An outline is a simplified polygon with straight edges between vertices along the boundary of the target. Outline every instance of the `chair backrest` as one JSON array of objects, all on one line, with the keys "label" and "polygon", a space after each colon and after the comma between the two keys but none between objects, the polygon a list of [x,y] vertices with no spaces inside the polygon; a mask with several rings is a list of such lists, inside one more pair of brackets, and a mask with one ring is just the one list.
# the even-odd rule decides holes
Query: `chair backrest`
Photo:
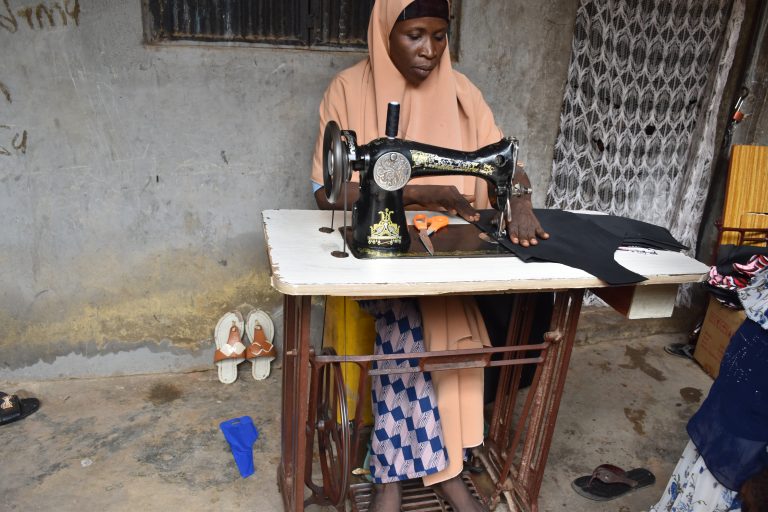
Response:
[{"label": "chair backrest", "polygon": [[718,246],[722,244],[749,245],[768,245],[768,146],[735,145],[732,149],[722,220],[718,224]]}]

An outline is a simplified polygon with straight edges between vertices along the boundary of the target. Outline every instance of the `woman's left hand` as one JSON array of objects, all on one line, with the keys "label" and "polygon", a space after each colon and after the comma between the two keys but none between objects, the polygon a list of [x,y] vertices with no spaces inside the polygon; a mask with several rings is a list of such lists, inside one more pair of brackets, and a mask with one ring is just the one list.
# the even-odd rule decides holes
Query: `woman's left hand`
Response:
[{"label": "woman's left hand", "polygon": [[[520,197],[514,197],[510,199],[509,218],[507,221],[507,231],[510,241],[525,247],[538,244],[540,239],[545,240],[549,238],[549,234],[542,228],[538,220],[532,210],[532,204],[530,196],[526,194]],[[518,169],[515,175],[515,182],[524,187],[530,188],[530,181],[526,173],[522,169]]]},{"label": "woman's left hand", "polygon": [[538,220],[532,210],[532,205],[529,199],[523,198],[512,198],[510,201],[510,219],[507,223],[507,231],[509,239],[514,243],[526,247],[539,244],[538,239],[545,240],[549,238],[549,234],[542,228]]}]

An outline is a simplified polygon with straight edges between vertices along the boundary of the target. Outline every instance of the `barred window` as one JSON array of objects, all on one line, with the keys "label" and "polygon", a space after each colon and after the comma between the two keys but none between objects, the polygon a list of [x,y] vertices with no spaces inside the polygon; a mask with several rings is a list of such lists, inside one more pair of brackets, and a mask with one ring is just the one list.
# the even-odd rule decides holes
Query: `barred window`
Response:
[{"label": "barred window", "polygon": [[[368,21],[374,0],[142,0],[145,40],[149,43],[160,43],[178,41],[188,41],[218,43],[264,44],[277,46],[338,49],[342,48],[359,49],[366,48]],[[451,51],[456,57],[458,46],[457,22],[460,5],[458,0],[452,2],[454,14],[451,24]]]}]

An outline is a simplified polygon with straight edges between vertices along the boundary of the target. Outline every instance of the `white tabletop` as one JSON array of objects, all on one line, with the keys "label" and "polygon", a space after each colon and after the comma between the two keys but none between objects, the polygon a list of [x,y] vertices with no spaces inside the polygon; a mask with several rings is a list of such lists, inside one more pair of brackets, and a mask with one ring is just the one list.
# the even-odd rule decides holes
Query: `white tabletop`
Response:
[{"label": "white tabletop", "polygon": [[[342,250],[343,242],[338,229],[330,234],[320,232],[319,228],[331,225],[331,212],[314,210],[264,210],[263,215],[265,237],[271,265],[273,287],[281,293],[291,295],[325,295],[363,297],[394,297],[447,294],[538,291],[607,287],[606,283],[582,270],[556,263],[538,262],[525,263],[516,257],[424,258],[389,258],[375,259],[337,258],[330,253]],[[637,285],[674,284],[702,281],[709,267],[681,253],[660,250],[653,254],[618,250],[614,255],[616,262],[649,279]],[[341,226],[342,216],[338,211],[335,218],[337,228]],[[464,223],[463,219],[453,218],[451,223]],[[408,212],[409,221],[415,212]]]}]

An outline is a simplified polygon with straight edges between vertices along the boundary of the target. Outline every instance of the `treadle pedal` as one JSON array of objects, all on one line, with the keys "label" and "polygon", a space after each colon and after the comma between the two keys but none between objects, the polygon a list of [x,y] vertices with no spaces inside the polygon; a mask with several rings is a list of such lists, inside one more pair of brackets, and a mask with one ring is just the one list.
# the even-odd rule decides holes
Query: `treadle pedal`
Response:
[{"label": "treadle pedal", "polygon": [[[439,499],[432,490],[423,486],[421,478],[403,481],[401,512],[455,512],[451,506]],[[366,482],[350,485],[350,496],[352,503],[352,512],[368,512],[373,492],[373,483]],[[480,499],[477,490],[467,471],[463,471],[462,478],[474,497]]]}]

